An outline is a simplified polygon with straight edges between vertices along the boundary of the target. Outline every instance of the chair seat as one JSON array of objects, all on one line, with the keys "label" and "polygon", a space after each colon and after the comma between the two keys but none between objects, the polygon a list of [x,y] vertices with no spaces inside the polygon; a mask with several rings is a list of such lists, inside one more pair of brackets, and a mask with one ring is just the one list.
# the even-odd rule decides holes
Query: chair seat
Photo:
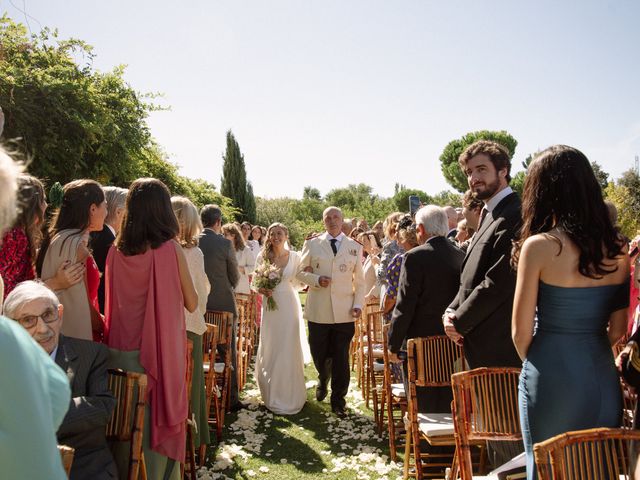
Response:
[{"label": "chair seat", "polygon": [[454,436],[454,426],[452,414],[448,413],[418,413],[418,427],[421,433],[428,437],[433,437]]},{"label": "chair seat", "polygon": [[383,372],[384,370],[384,364],[382,363],[377,362],[373,362],[374,372]]},{"label": "chair seat", "polygon": [[[214,364],[214,371],[218,374],[220,374],[224,372],[225,367],[225,363],[221,362]],[[209,362],[205,362],[204,364],[203,362],[203,370],[205,374],[209,372],[210,366]]]},{"label": "chair seat", "polygon": [[400,383],[396,383],[398,384],[392,384],[391,387],[391,391],[392,395],[397,397],[406,398],[406,392],[404,388],[404,385]]}]

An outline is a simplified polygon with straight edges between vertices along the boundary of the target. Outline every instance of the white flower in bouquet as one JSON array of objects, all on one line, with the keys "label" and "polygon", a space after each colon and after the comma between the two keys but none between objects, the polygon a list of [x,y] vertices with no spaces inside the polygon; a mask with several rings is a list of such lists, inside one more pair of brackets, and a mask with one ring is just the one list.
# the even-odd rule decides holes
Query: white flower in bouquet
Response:
[{"label": "white flower in bouquet", "polygon": [[[273,290],[280,282],[282,278],[282,272],[272,263],[265,259],[253,272],[252,284],[256,290],[262,289]],[[266,307],[268,311],[278,310],[277,304],[272,296],[268,296]]]}]

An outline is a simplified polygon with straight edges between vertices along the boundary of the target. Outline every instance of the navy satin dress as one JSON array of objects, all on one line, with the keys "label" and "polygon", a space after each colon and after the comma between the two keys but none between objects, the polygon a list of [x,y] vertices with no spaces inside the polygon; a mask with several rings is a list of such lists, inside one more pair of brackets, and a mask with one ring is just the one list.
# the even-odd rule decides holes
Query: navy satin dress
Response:
[{"label": "navy satin dress", "polygon": [[527,459],[527,479],[532,480],[537,478],[532,445],[564,432],[599,427],[618,427],[621,423],[622,402],[621,390],[612,352],[607,335],[608,320],[611,313],[629,305],[629,283],[582,288],[570,288],[554,286],[540,281],[537,306],[537,322],[535,334],[523,366],[519,386],[519,398],[520,418]]}]

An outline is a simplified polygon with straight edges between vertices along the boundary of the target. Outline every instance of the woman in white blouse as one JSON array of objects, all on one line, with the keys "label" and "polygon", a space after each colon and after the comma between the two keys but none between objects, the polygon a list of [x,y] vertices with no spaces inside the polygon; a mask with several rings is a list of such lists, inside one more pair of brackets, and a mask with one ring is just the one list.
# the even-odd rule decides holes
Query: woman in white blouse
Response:
[{"label": "woman in white blouse", "polygon": [[238,283],[235,289],[235,293],[250,294],[250,288],[249,275],[253,272],[255,265],[255,258],[252,252],[245,242],[239,228],[234,223],[229,223],[222,226],[222,233],[232,244],[235,250],[240,276]]},{"label": "woman in white blouse", "polygon": [[198,305],[196,310],[192,313],[185,309],[185,313],[187,336],[193,343],[192,357],[193,361],[193,371],[191,397],[191,407],[196,419],[197,429],[194,434],[194,438],[196,449],[202,445],[208,445],[210,441],[207,412],[203,366],[202,336],[206,329],[204,318],[208,296],[211,288],[204,267],[204,260],[202,251],[198,247],[198,238],[203,229],[197,209],[190,200],[184,197],[175,196],[171,198],[172,206],[179,224],[179,234],[177,240],[183,249],[190,273],[198,298]]}]

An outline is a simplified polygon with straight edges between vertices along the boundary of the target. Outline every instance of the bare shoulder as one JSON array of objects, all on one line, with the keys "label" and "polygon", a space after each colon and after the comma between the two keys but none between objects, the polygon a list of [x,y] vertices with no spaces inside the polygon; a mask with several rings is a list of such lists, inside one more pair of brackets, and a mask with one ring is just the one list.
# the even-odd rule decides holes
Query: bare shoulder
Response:
[{"label": "bare shoulder", "polygon": [[525,240],[522,246],[522,255],[543,255],[545,256],[558,255],[561,249],[562,243],[561,239],[553,235],[545,233],[533,235]]}]

